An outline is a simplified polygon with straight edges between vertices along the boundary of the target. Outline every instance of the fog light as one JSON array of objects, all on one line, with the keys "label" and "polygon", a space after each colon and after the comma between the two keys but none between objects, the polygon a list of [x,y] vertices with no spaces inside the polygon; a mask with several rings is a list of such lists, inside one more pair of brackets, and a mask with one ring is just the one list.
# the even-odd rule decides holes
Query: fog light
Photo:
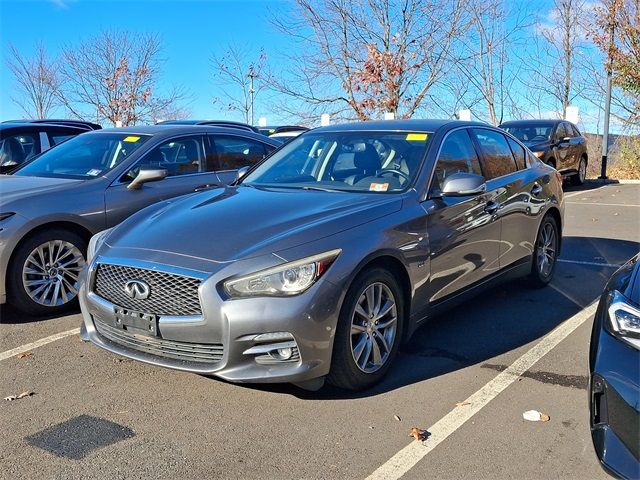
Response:
[{"label": "fog light", "polygon": [[287,360],[291,358],[293,351],[291,347],[286,347],[288,348],[281,348],[277,350],[277,354],[280,360]]}]

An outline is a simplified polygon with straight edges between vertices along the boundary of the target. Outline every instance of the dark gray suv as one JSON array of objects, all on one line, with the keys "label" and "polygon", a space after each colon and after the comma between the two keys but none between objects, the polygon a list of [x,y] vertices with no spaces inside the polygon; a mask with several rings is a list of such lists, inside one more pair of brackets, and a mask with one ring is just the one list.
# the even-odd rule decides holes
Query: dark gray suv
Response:
[{"label": "dark gray suv", "polygon": [[254,165],[280,144],[259,134],[232,129],[204,126],[153,126],[98,130],[74,137],[22,165],[11,175],[0,175],[0,303],[8,302],[29,315],[55,314],[73,305],[78,289],[78,275],[85,263],[86,248],[91,235],[117,224],[133,213],[153,203],[212,186],[226,184],[236,180],[238,168]]},{"label": "dark gray suv", "polygon": [[107,350],[148,363],[215,376],[237,382],[293,382],[308,388],[319,388],[325,376],[334,386],[362,390],[380,380],[390,367],[400,345],[423,323],[469,295],[507,278],[526,275],[532,284],[543,287],[551,280],[561,244],[563,197],[559,173],[536,159],[518,140],[501,130],[478,123],[408,120],[358,123],[314,129],[293,139],[251,170],[239,184],[186,196],[147,208],[114,228],[92,237],[81,284],[82,337]]}]

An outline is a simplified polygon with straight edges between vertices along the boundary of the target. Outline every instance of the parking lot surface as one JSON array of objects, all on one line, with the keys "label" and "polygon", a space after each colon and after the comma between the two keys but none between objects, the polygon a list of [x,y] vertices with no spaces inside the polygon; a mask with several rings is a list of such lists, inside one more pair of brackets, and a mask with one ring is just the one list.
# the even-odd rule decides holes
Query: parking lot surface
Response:
[{"label": "parking lot surface", "polygon": [[[609,478],[600,468],[591,445],[587,411],[588,351],[593,305],[614,269],[640,250],[640,185],[610,185],[567,189],[563,252],[551,286],[533,291],[520,282],[508,283],[447,313],[419,330],[403,349],[385,381],[374,389],[354,395],[329,388],[313,393],[289,385],[245,386],[127,361],[81,341],[74,330],[80,325],[80,314],[43,320],[22,317],[5,306],[0,311],[0,393],[2,397],[28,391],[35,394],[18,400],[0,402],[0,478],[235,478],[396,478],[403,474],[405,478]],[[522,412],[533,409],[549,414],[549,422],[524,422]],[[417,447],[408,434],[414,425],[433,434]],[[69,335],[41,346],[24,346],[63,331]],[[522,366],[522,375],[508,374]]]}]

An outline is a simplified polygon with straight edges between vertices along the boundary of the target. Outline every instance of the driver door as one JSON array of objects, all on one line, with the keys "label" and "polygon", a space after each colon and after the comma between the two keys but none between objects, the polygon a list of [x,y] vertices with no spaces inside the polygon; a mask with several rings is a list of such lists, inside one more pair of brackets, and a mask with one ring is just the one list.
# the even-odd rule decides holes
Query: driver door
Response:
[{"label": "driver door", "polygon": [[[155,147],[144,155],[132,168],[106,190],[105,197],[107,227],[115,225],[121,222],[132,214],[151,204],[181,195],[194,192],[199,187],[206,185],[216,185],[220,183],[216,172],[207,168],[207,164],[212,163],[206,161],[205,138],[200,135],[192,135],[169,140]],[[160,181],[146,183],[139,189],[130,191],[127,187],[142,167],[160,168],[168,170],[168,176]]]}]

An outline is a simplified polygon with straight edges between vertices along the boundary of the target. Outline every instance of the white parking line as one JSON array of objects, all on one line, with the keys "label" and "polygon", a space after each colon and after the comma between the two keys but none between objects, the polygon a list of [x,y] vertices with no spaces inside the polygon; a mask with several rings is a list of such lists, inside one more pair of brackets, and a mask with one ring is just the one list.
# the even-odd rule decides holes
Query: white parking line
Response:
[{"label": "white parking line", "polygon": [[632,204],[617,204],[607,203],[585,202],[575,202],[567,201],[566,204],[587,205],[609,206],[618,207],[631,207],[640,208],[640,205]]},{"label": "white parking line", "polygon": [[618,268],[622,266],[621,264],[614,264],[594,262],[584,261],[571,260],[563,259],[557,259],[558,262],[575,264],[593,266],[613,268]]},{"label": "white parking line", "polygon": [[530,368],[594,314],[598,303],[593,303],[560,325],[519,358],[506,369],[465,400],[471,405],[456,408],[428,429],[430,435],[425,442],[414,441],[398,452],[369,476],[366,480],[391,479],[398,479],[406,473],[431,451],[483,408],[499,394],[513,383],[525,372]]},{"label": "white parking line", "polygon": [[23,352],[29,351],[69,336],[79,334],[81,329],[76,328],[46,337],[31,343],[23,345],[19,347],[0,353],[0,361],[5,360]]},{"label": "white parking line", "polygon": [[597,191],[604,187],[601,186],[590,190],[583,190],[564,194],[564,198],[570,198],[575,196],[582,195]]}]

